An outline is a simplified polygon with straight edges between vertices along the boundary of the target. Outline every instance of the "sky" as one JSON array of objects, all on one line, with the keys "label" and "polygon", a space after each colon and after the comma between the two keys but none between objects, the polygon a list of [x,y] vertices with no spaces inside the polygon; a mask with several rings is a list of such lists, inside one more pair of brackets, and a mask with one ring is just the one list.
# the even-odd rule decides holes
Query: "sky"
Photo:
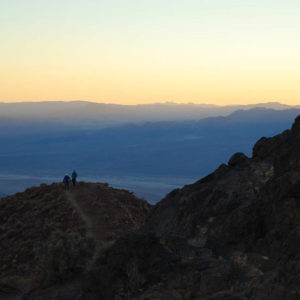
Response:
[{"label": "sky", "polygon": [[47,100],[84,100],[98,102],[126,104],[136,104],[171,101],[184,103],[188,102],[224,105],[229,104],[247,104],[260,102],[275,101],[288,104],[300,104],[300,0],[127,0],[0,0],[0,102],[40,101]]}]

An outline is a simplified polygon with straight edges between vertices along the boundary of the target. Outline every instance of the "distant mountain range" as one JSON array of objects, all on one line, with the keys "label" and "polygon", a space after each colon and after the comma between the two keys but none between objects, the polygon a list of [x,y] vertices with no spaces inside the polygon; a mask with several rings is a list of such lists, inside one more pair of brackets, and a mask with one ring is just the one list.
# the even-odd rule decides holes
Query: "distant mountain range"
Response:
[{"label": "distant mountain range", "polygon": [[121,105],[86,102],[82,101],[64,102],[51,101],[47,102],[0,103],[0,135],[11,135],[17,132],[20,134],[25,133],[74,130],[75,129],[98,129],[112,125],[127,123],[136,123],[164,121],[195,120],[216,116],[226,116],[237,110],[246,110],[256,108],[264,108],[282,110],[300,108],[300,106],[291,106],[285,105],[275,102],[261,103],[250,105],[236,105],[222,106],[202,104],[194,104],[160,103],[141,105]]},{"label": "distant mountain range", "polygon": [[[231,154],[235,152],[243,152],[251,156],[252,145],[263,135],[269,137],[290,127],[293,121],[300,113],[300,109],[292,109],[278,110],[262,108],[256,108],[245,110],[238,110],[227,116],[212,117],[196,120],[153,122],[148,122],[140,124],[127,124],[101,129],[82,129],[65,132],[59,128],[50,132],[33,133],[21,136],[18,127],[13,131],[13,135],[0,137],[0,158],[1,172],[8,174],[18,174],[40,176],[60,177],[73,168],[77,168],[81,176],[90,177],[108,177],[115,178],[118,183],[117,187],[129,188],[127,184],[131,176],[130,188],[134,191],[139,191],[138,195],[154,202],[167,192],[170,186],[164,187],[155,194],[149,195],[149,191],[153,193],[152,185],[158,186],[158,182],[169,183],[172,187],[185,184],[189,181],[203,176],[214,170],[221,163],[228,160]],[[8,186],[7,181],[0,190],[8,193],[4,188]]]}]

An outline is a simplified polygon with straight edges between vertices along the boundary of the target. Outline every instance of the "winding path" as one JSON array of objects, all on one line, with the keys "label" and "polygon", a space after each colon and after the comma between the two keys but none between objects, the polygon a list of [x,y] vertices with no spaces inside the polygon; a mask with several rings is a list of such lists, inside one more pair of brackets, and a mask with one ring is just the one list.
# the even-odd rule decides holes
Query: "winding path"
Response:
[{"label": "winding path", "polygon": [[99,243],[104,240],[106,230],[104,225],[99,216],[98,214],[98,217],[92,215],[91,213],[93,210],[90,206],[89,202],[88,204],[84,199],[79,200],[80,196],[78,195],[77,194],[76,190],[72,190],[74,191],[67,191],[66,194],[66,198],[77,212],[86,225],[87,233],[89,235],[94,238],[94,240],[98,243]]}]

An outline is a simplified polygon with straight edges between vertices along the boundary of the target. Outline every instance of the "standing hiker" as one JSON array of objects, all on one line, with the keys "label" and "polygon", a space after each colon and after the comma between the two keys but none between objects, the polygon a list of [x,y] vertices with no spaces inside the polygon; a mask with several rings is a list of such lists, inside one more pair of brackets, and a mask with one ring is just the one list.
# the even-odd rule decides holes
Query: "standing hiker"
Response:
[{"label": "standing hiker", "polygon": [[76,170],[73,170],[72,177],[72,181],[74,188],[76,185],[77,175]]},{"label": "standing hiker", "polygon": [[69,190],[69,183],[71,179],[68,175],[65,175],[63,179],[63,183],[65,184],[65,190]]}]

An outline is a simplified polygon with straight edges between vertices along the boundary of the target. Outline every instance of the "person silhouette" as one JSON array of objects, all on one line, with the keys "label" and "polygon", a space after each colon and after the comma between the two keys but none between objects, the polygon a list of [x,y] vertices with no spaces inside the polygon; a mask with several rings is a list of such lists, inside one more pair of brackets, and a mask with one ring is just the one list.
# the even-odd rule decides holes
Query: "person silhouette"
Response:
[{"label": "person silhouette", "polygon": [[74,188],[76,185],[77,179],[77,175],[78,176],[76,171],[74,168],[72,175],[72,181]]},{"label": "person silhouette", "polygon": [[65,175],[63,179],[63,183],[65,184],[65,190],[69,190],[69,183],[71,179],[69,176],[70,175]]}]

